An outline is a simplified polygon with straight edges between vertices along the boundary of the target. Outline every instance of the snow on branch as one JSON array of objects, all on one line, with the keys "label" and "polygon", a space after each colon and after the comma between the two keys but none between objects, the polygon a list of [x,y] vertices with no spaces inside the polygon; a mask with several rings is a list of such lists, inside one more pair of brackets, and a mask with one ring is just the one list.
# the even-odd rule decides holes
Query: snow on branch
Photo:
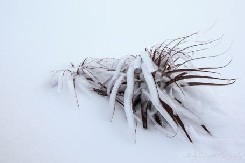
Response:
[{"label": "snow on branch", "polygon": [[[208,49],[210,45],[216,44],[219,39],[199,42],[189,45],[187,40],[198,33],[195,33],[190,35],[171,40],[165,40],[162,44],[156,45],[142,52],[135,56],[128,56],[121,59],[109,58],[96,59],[94,58],[87,58],[75,67],[72,63],[70,68],[63,70],[59,70],[54,73],[54,80],[59,90],[62,89],[64,80],[69,78],[70,83],[76,99],[77,99],[77,89],[76,84],[82,84],[86,83],[90,90],[95,92],[102,96],[109,96],[109,109],[113,118],[116,104],[122,107],[125,112],[131,136],[135,139],[136,122],[142,123],[142,127],[146,129],[152,124],[163,133],[169,137],[173,137],[180,131],[190,142],[194,142],[189,131],[189,127],[196,127],[204,130],[207,134],[211,135],[210,131],[201,120],[198,115],[198,108],[193,109],[192,95],[187,93],[190,88],[198,86],[224,86],[232,84],[237,80],[231,79],[220,78],[217,70],[227,66],[230,62],[226,66],[210,67],[193,67],[193,61],[207,58],[212,59],[221,55],[204,56],[200,56],[200,52]],[[77,100],[77,105],[79,105]]]}]

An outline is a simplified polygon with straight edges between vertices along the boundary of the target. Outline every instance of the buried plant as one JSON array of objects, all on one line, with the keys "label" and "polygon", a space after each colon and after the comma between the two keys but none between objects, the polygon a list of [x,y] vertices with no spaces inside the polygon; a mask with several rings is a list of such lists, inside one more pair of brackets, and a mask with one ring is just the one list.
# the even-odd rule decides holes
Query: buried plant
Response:
[{"label": "buried plant", "polygon": [[75,66],[72,63],[70,68],[63,70],[59,70],[54,73],[53,80],[59,89],[62,87],[64,79],[68,81],[69,85],[72,89],[76,98],[78,107],[79,105],[77,94],[77,89],[86,86],[100,95],[109,97],[109,108],[113,117],[116,105],[120,105],[124,109],[127,119],[129,130],[135,141],[135,132],[137,122],[141,123],[143,128],[147,129],[149,123],[153,123],[155,127],[169,137],[173,137],[177,134],[179,130],[187,137],[190,142],[193,142],[192,138],[188,131],[187,126],[194,126],[197,128],[203,129],[206,133],[211,134],[205,125],[198,116],[198,108],[192,109],[191,104],[192,95],[188,91],[190,87],[203,86],[223,86],[233,84],[236,79],[224,79],[216,76],[219,74],[215,70],[225,67],[229,64],[219,67],[195,67],[190,63],[195,60],[216,57],[220,55],[206,56],[196,56],[202,51],[207,50],[208,46],[216,44],[220,39],[201,42],[196,42],[193,44],[189,45],[187,39],[198,33],[193,33],[195,34],[171,40],[167,40],[161,44],[155,46],[142,52],[138,55],[132,55],[121,59],[107,58],[98,59],[90,58],[84,59],[79,65]]}]

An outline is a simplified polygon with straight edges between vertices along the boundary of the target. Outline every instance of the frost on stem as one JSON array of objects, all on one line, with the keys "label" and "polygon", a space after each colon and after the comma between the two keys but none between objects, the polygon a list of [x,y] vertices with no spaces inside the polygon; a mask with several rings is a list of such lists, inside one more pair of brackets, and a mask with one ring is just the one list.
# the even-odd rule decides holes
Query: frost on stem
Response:
[{"label": "frost on stem", "polygon": [[126,115],[130,132],[130,133],[133,137],[134,138],[135,123],[134,120],[133,106],[132,104],[133,100],[132,100],[134,93],[134,79],[135,61],[133,61],[129,66],[127,73],[127,84],[126,89],[124,95],[124,108]]},{"label": "frost on stem", "polygon": [[112,115],[111,121],[115,111],[116,104],[123,108],[125,112],[129,129],[131,135],[135,140],[135,122],[142,123],[143,128],[148,129],[151,123],[160,131],[169,137],[174,137],[180,130],[190,142],[193,142],[192,137],[189,132],[189,128],[197,127],[211,135],[211,133],[199,116],[199,110],[204,108],[196,108],[195,103],[194,96],[198,93],[199,89],[195,89],[196,86],[223,86],[233,84],[236,79],[230,79],[220,78],[217,70],[226,67],[230,62],[226,66],[210,67],[194,67],[194,60],[207,59],[212,59],[221,55],[202,55],[201,52],[208,50],[210,45],[215,45],[220,39],[205,41],[201,41],[191,44],[187,40],[198,33],[187,36],[165,41],[162,44],[156,45],[136,55],[127,56],[121,59],[109,58],[96,59],[94,58],[87,58],[76,66],[72,65],[69,69],[59,70],[54,73],[54,78],[60,91],[63,87],[64,79],[69,79],[70,86],[77,99],[77,89],[76,85],[86,85],[90,89],[100,95],[109,97],[109,109]]},{"label": "frost on stem", "polygon": [[120,79],[117,79],[112,90],[111,95],[110,93],[109,103],[109,107],[112,113],[111,121],[112,121],[114,114],[115,109],[116,97],[121,84],[122,84],[123,81],[125,77],[126,76],[122,75],[118,78]]},{"label": "frost on stem", "polygon": [[126,60],[126,58],[124,58],[120,60],[116,67],[116,69],[112,77],[112,78],[108,83],[107,90],[107,94],[110,95],[111,88],[117,78],[119,77],[122,67],[124,64]]}]

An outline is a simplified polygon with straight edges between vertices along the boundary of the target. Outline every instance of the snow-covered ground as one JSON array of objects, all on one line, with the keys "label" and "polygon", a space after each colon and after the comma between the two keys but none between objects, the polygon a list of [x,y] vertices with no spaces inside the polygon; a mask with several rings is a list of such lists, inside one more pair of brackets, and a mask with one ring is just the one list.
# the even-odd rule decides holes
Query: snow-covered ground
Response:
[{"label": "snow-covered ground", "polygon": [[[155,162],[193,162],[197,160],[201,162],[245,162],[245,124],[244,115],[245,98],[244,55],[245,3],[241,0],[204,0],[191,0],[187,1],[175,0],[155,0],[149,1],[136,0],[132,1],[94,0],[87,1],[83,0],[0,0],[0,163],[74,163],[121,162],[125,163],[138,162],[144,163]],[[145,130],[138,126],[135,144],[130,141],[125,115],[122,110],[117,110],[113,122],[109,122],[110,113],[108,100],[95,94],[84,91],[78,93],[81,108],[77,108],[73,95],[66,89],[59,93],[49,85],[51,71],[59,69],[62,65],[67,65],[71,62],[77,64],[86,57],[117,57],[137,53],[168,38],[175,38],[208,28],[216,22],[215,27],[200,38],[216,38],[224,34],[223,42],[219,47],[221,51],[232,45],[227,57],[215,60],[215,65],[223,65],[233,55],[233,63],[222,71],[224,76],[239,78],[234,85],[215,89],[216,94],[207,96],[218,98],[220,103],[213,103],[212,99],[207,100],[207,108],[198,108],[205,110],[203,117],[213,134],[212,138],[193,132],[195,139],[194,144],[190,144],[187,139],[178,136],[171,139],[164,136],[153,128]],[[203,64],[208,66],[209,62]]]}]

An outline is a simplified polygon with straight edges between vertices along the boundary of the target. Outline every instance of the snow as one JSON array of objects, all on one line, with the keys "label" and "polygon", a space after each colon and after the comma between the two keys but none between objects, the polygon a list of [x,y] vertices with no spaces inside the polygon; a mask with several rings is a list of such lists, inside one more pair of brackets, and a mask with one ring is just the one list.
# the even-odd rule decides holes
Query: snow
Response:
[{"label": "snow", "polygon": [[135,131],[135,124],[133,110],[132,100],[134,91],[134,77],[135,65],[137,60],[134,60],[129,66],[127,74],[127,87],[125,91],[124,98],[124,108],[126,115],[128,123],[129,129],[129,131],[134,141],[135,140],[136,142]]},{"label": "snow", "polygon": [[147,70],[151,73],[156,71],[157,70],[156,65],[155,66],[150,57],[150,54],[148,52],[144,51],[145,52],[141,52],[140,55],[142,58],[142,60],[144,64],[145,65]]},{"label": "snow", "polygon": [[116,71],[113,76],[111,80],[109,81],[107,90],[107,94],[109,95],[111,90],[111,88],[115,81],[119,76],[123,65],[124,65],[126,58],[125,60],[124,58],[120,60],[116,67]]},{"label": "snow", "polygon": [[145,80],[147,84],[148,90],[150,94],[149,93],[149,98],[155,107],[157,111],[159,111],[161,114],[167,121],[175,132],[177,133],[177,126],[176,124],[171,117],[167,112],[167,111],[163,109],[159,100],[157,89],[155,86],[155,84],[151,73],[149,72],[148,67],[146,64],[146,63],[143,62],[142,65],[142,70]]},{"label": "snow", "polygon": [[[191,113],[190,111],[184,108],[178,104],[173,102],[175,100],[171,99],[170,98],[168,94],[167,94],[163,91],[158,89],[158,92],[160,99],[165,101],[173,110],[173,111],[179,115],[182,115],[189,118],[190,119],[196,121],[194,122],[201,125],[203,123],[201,123],[199,118]],[[188,101],[188,99],[185,100]],[[195,105],[194,107],[196,107]]]},{"label": "snow", "polygon": [[115,109],[116,95],[119,88],[125,77],[126,76],[122,74],[116,81],[112,89],[112,91],[110,95],[109,102],[109,107],[112,113],[112,117],[111,120],[112,120],[114,115]]},{"label": "snow", "polygon": [[[244,97],[245,79],[243,70],[244,60],[244,34],[245,24],[244,1],[240,0],[234,1],[223,0],[189,1],[170,0],[166,1],[157,0],[147,1],[138,0],[132,1],[127,0],[123,1],[102,0],[80,1],[74,0],[68,1],[44,0],[40,1],[26,0],[0,0],[0,146],[0,163],[49,163],[53,162],[66,163],[71,162],[76,163],[119,162],[124,163],[139,162],[143,163],[154,162],[245,162],[245,145]],[[77,64],[87,57],[120,57],[132,54],[137,54],[145,48],[161,42],[168,38],[175,38],[208,28],[216,22],[215,26],[210,30],[200,35],[200,39],[218,38],[221,34],[225,34],[222,42],[217,48],[219,53],[223,51],[233,42],[232,49],[228,52],[228,56],[220,57],[215,60],[205,62],[197,61],[199,65],[224,65],[232,54],[233,60],[231,65],[221,71],[224,77],[239,78],[235,84],[227,87],[215,88],[200,88],[201,93],[195,95],[196,107],[200,108],[201,119],[212,132],[212,137],[189,129],[195,143],[191,144],[179,134],[173,138],[167,137],[153,128],[145,130],[139,125],[137,126],[136,143],[132,143],[128,137],[128,128],[123,110],[116,109],[112,124],[108,119],[112,112],[108,107],[108,100],[93,93],[86,93],[82,91],[77,91],[80,107],[79,111],[74,100],[74,95],[69,92],[66,84],[59,86],[60,93],[50,86],[52,72],[68,65],[72,62]],[[202,107],[201,99],[206,105]]]}]

